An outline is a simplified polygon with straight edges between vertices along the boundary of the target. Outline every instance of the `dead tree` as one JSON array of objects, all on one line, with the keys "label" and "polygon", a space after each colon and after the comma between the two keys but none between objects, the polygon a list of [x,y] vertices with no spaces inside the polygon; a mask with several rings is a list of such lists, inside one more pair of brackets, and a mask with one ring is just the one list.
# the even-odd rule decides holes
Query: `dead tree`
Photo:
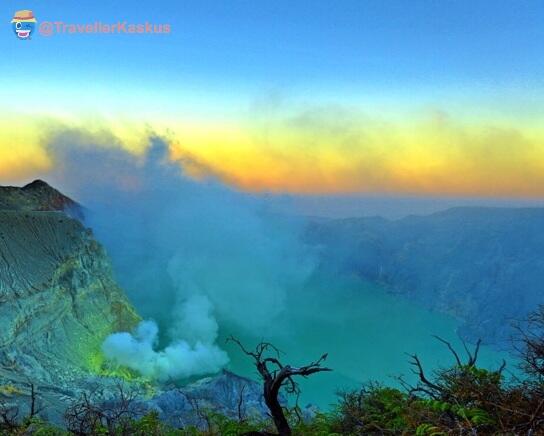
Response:
[{"label": "dead tree", "polygon": [[536,311],[532,313],[522,322],[515,323],[514,327],[518,334],[515,340],[514,347],[517,351],[521,360],[521,365],[524,371],[542,382],[544,381],[544,305],[541,305]]},{"label": "dead tree", "polygon": [[4,431],[8,433],[14,430],[18,427],[19,409],[17,405],[7,403],[2,399],[0,399],[0,430],[2,435]]},{"label": "dead tree", "polygon": [[[407,390],[409,394],[422,393],[434,399],[443,398],[447,390],[447,387],[438,382],[432,381],[426,374],[419,358],[416,354],[410,355],[409,353],[410,360],[409,362],[412,367],[412,372],[418,376],[418,384],[414,386],[406,382],[403,377],[398,377],[399,382]],[[444,344],[451,353],[454,358],[455,362],[454,370],[466,371],[476,366],[482,340],[478,340],[472,352],[463,340],[462,345],[468,357],[464,363],[460,356],[451,343],[438,336],[432,336],[437,340]],[[505,366],[504,360],[497,373],[501,374]]]},{"label": "dead tree", "polygon": [[200,404],[199,399],[179,389],[178,392],[186,398],[194,412],[200,421],[199,424],[204,423],[206,427],[206,434],[211,434],[213,428],[212,421],[210,415],[210,411],[206,407],[202,408]]},{"label": "dead tree", "polygon": [[247,385],[245,383],[241,388],[239,394],[237,406],[237,411],[238,419],[239,423],[243,423],[245,421],[244,402],[244,396],[243,398],[244,391]]},{"label": "dead tree", "polygon": [[264,383],[263,388],[263,393],[264,399],[279,435],[282,436],[290,436],[292,432],[279,399],[280,391],[283,387],[288,394],[294,394],[298,396],[300,392],[299,386],[292,377],[298,376],[307,377],[315,373],[326,371],[331,371],[331,369],[320,365],[328,358],[326,353],[318,360],[302,367],[295,367],[288,365],[283,365],[280,361],[280,353],[278,349],[270,343],[262,342],[257,345],[254,351],[250,351],[245,348],[238,339],[231,336],[227,341],[234,342],[247,355],[253,358],[256,367]]},{"label": "dead tree", "polygon": [[131,426],[133,420],[142,415],[144,411],[144,407],[137,401],[139,394],[138,389],[126,389],[122,382],[118,382],[115,386],[115,394],[111,399],[104,401],[104,389],[97,389],[89,393],[84,392],[81,397],[72,404],[65,412],[65,420],[67,429],[72,433],[79,436],[85,436],[97,434],[102,434],[127,436],[133,434]]},{"label": "dead tree", "polygon": [[44,407],[38,403],[38,394],[35,385],[32,381],[28,380],[28,385],[30,389],[30,397],[29,418],[32,418],[39,415],[44,409]]},{"label": "dead tree", "polygon": [[0,398],[0,430],[7,431],[12,431],[18,428],[19,424],[26,419],[31,419],[39,415],[44,409],[39,403],[38,395],[35,384],[28,379],[29,393],[29,407],[28,414],[24,419],[20,415],[20,409],[18,403],[11,404]]}]

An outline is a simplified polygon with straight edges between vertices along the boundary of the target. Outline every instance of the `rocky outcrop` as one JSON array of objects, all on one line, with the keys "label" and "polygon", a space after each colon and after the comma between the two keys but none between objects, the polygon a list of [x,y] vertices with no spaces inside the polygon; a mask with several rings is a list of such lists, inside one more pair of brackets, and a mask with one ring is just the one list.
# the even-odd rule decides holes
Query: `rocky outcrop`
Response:
[{"label": "rocky outcrop", "polygon": [[195,413],[197,409],[201,411],[212,411],[236,419],[246,419],[252,417],[261,417],[266,416],[268,410],[264,402],[261,386],[245,377],[241,377],[229,371],[224,371],[219,375],[202,379],[179,389],[166,389],[144,403],[144,410],[156,410],[162,420],[177,428],[193,425],[200,427],[205,426],[202,415]]},{"label": "rocky outcrop", "polygon": [[431,309],[447,313],[462,320],[461,335],[470,340],[481,338],[493,344],[508,345],[511,332],[510,326],[513,320],[522,318],[544,301],[544,209],[496,208],[456,208],[426,216],[410,216],[399,220],[391,221],[381,218],[362,218],[314,221],[307,230],[307,241],[322,247],[322,267],[342,276],[354,274],[364,280],[380,285],[390,292],[407,297]]},{"label": "rocky outcrop", "polygon": [[42,182],[38,181],[21,188],[0,188],[0,392],[27,395],[29,381],[35,384],[40,392],[53,407],[72,389],[76,381],[100,370],[101,361],[100,346],[105,337],[112,332],[129,329],[140,319],[113,278],[110,263],[103,249],[81,222],[65,214],[67,208],[76,215],[82,212],[78,204]]},{"label": "rocky outcrop", "polygon": [[84,394],[93,395],[98,402],[115,401],[118,386],[121,382],[129,389],[139,392],[138,400],[145,410],[157,410],[162,419],[175,425],[188,424],[202,425],[196,409],[204,408],[233,416],[237,415],[241,397],[244,414],[265,414],[260,387],[254,382],[227,372],[180,387],[166,387],[154,384],[126,371],[121,373],[118,368],[111,368],[104,362],[100,348],[106,336],[114,332],[132,330],[139,317],[114,279],[110,262],[103,248],[79,219],[83,216],[83,207],[41,181],[36,181],[22,188],[0,186],[0,407],[20,408],[20,417],[25,417],[30,405],[31,383],[34,387],[42,416],[54,423],[63,426],[65,409]]},{"label": "rocky outcrop", "polygon": [[[221,374],[211,377],[204,378],[183,386],[167,385],[152,385],[103,377],[87,378],[79,388],[79,395],[85,392],[90,402],[104,410],[125,410],[134,418],[139,418],[152,411],[157,413],[160,420],[176,428],[182,428],[192,426],[207,428],[207,418],[213,413],[229,417],[236,420],[240,419],[263,418],[267,413],[267,408],[264,402],[261,386],[253,381],[224,370]],[[308,418],[316,411],[309,407],[303,410],[303,417]],[[123,400],[121,400],[120,388],[123,392]]]},{"label": "rocky outcrop", "polygon": [[105,336],[115,331],[130,329],[139,318],[112,277],[111,268],[103,249],[81,223],[59,212],[24,212],[0,211],[0,356],[3,367],[17,368],[18,373],[42,374],[43,378],[57,383],[56,377],[76,369],[92,370],[101,343]]},{"label": "rocky outcrop", "polygon": [[53,188],[45,182],[41,180],[36,180],[21,188],[10,186],[0,186],[0,210],[7,210],[27,212],[30,211],[61,211],[74,218],[81,220],[84,214],[83,207],[73,200]]}]

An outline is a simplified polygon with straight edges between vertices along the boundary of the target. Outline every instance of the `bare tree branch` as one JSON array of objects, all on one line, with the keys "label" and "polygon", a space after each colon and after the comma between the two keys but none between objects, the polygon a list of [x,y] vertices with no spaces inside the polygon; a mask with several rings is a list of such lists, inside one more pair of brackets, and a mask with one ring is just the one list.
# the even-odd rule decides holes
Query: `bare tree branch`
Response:
[{"label": "bare tree branch", "polygon": [[447,346],[447,347],[454,356],[455,359],[458,366],[462,366],[462,363],[460,358],[458,354],[451,344],[451,343],[436,335],[433,335],[433,337]]},{"label": "bare tree branch", "polygon": [[[331,369],[320,365],[327,359],[327,354],[322,355],[319,359],[307,365],[299,367],[294,367],[290,365],[285,365],[280,362],[280,351],[273,345],[267,342],[262,342],[257,345],[254,350],[247,350],[239,340],[232,336],[227,339],[227,342],[234,342],[247,355],[253,358],[257,369],[264,383],[263,388],[263,393],[266,404],[270,411],[271,416],[280,436],[290,436],[292,432],[278,397],[282,387],[289,394],[300,395],[300,390],[297,384],[292,377],[297,376],[307,377],[318,372],[331,371]],[[268,353],[273,353],[275,356],[269,356]],[[269,367],[273,365],[273,369]]]}]

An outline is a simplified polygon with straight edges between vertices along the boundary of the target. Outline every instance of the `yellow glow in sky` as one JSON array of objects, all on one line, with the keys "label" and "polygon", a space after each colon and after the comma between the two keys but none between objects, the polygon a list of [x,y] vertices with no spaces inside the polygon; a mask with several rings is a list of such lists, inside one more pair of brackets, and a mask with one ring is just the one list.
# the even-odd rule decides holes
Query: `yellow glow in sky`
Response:
[{"label": "yellow glow in sky", "polygon": [[68,121],[59,122],[36,117],[18,118],[5,117],[0,125],[0,181],[26,179],[54,168],[54,160],[46,151],[47,144],[64,128],[84,131],[90,141],[96,141],[98,146],[108,146],[117,143],[137,153],[145,146],[149,133],[154,132],[166,138],[171,145],[172,158],[181,160],[188,173],[196,178],[211,174],[242,190],[300,193],[387,193],[431,195],[459,195],[521,197],[536,197],[544,195],[544,132],[535,120],[529,123],[482,120],[470,122],[439,112],[403,119],[371,118],[355,111],[347,111],[335,108],[320,108],[269,117],[263,121],[254,119],[224,122],[215,122],[174,120],[144,124],[128,120],[111,119]]}]

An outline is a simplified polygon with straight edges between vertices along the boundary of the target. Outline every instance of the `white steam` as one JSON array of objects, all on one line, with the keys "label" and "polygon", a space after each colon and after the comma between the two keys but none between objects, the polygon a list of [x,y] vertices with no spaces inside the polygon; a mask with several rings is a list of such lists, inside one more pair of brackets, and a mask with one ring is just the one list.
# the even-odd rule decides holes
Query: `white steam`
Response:
[{"label": "white steam", "polygon": [[182,340],[176,341],[159,351],[155,350],[159,340],[159,332],[157,324],[153,321],[142,321],[132,334],[125,332],[112,334],[103,342],[102,349],[106,357],[119,364],[135,370],[147,377],[162,380],[184,378],[196,375],[202,375],[217,372],[228,362],[228,355],[214,343],[217,336],[217,324],[211,315],[211,304],[205,296],[196,296],[189,299],[181,308],[180,321],[187,329],[183,331],[185,337],[192,337],[194,340]]},{"label": "white steam", "polygon": [[297,224],[268,213],[265,200],[261,197],[240,193],[214,180],[195,181],[183,174],[183,162],[171,162],[168,144],[158,138],[152,138],[144,156],[136,156],[117,146],[100,146],[105,140],[79,131],[63,131],[51,139],[50,149],[56,160],[54,182],[85,205],[88,210],[88,224],[106,247],[113,261],[118,280],[143,317],[157,322],[144,321],[134,332],[124,332],[111,335],[104,343],[103,350],[108,359],[157,379],[187,377],[216,371],[227,362],[227,355],[215,344],[220,328],[234,327],[264,336],[282,314],[290,294],[301,287],[313,270],[315,256],[300,242]]}]

